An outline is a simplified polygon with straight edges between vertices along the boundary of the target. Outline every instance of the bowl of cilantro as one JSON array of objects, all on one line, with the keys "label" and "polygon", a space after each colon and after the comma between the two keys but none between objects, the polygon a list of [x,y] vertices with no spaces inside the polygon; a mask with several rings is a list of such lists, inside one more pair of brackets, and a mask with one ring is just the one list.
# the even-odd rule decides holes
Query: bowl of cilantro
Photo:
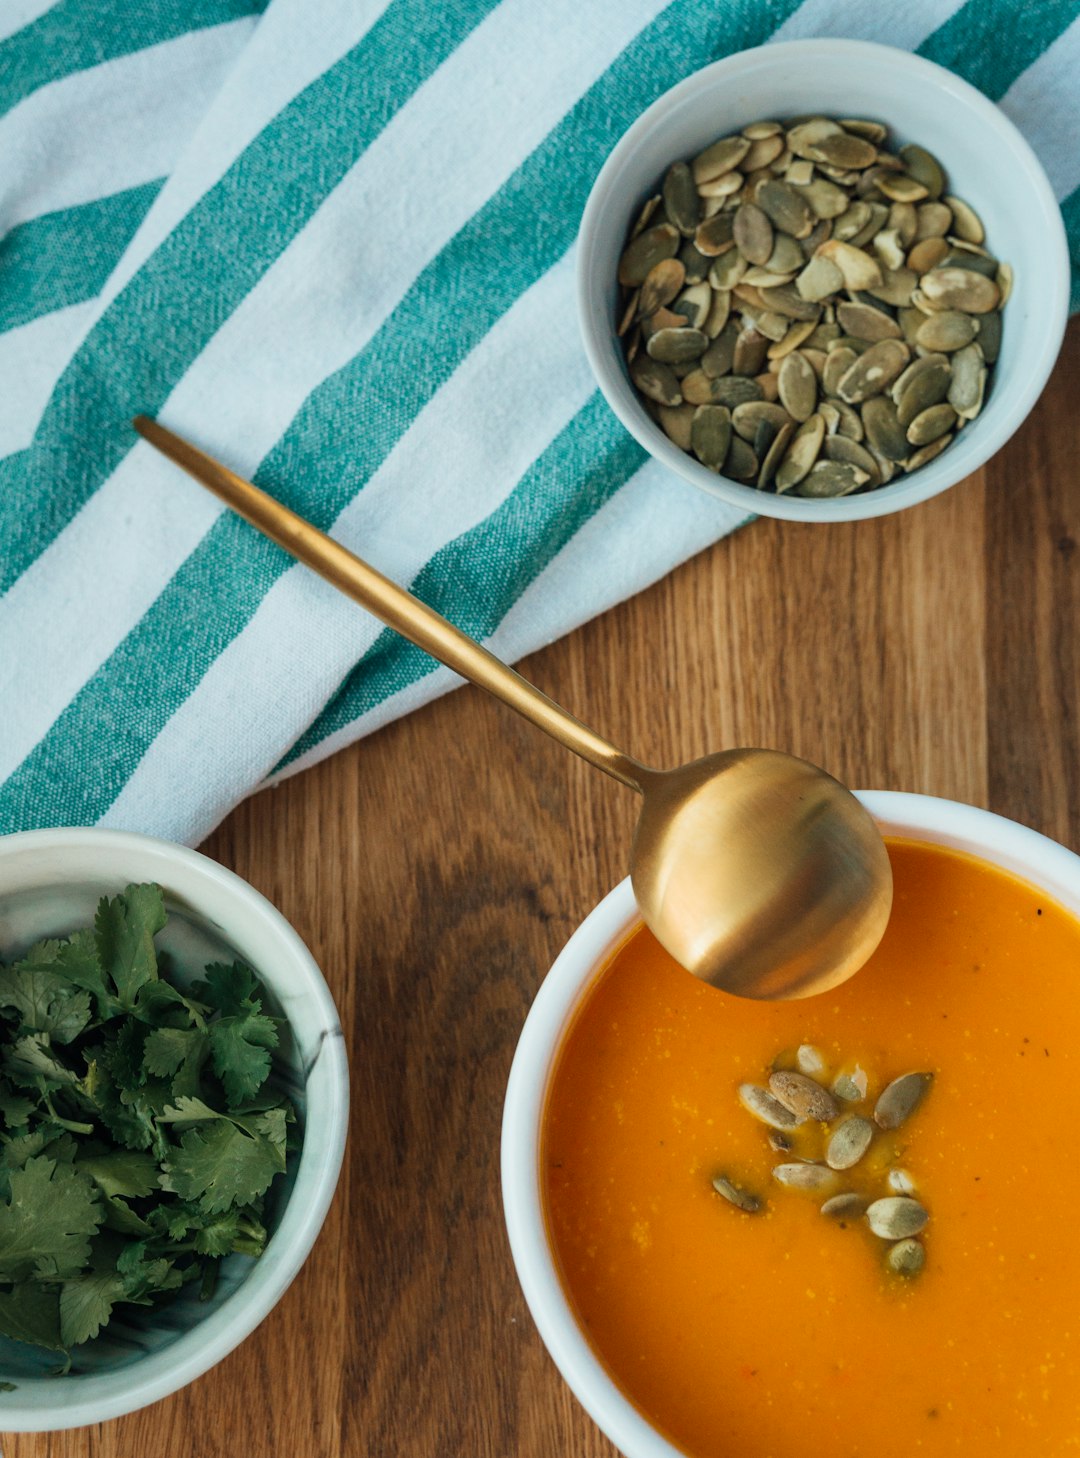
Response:
[{"label": "bowl of cilantro", "polygon": [[304,1262],[325,1218],[341,1169],[348,1108],[348,1075],[340,1022],[328,987],[302,940],[274,907],[240,878],[195,851],[135,834],[66,828],[0,836],[0,1431],[46,1431],[105,1421],[165,1397],[205,1371],[241,1342],[274,1306]]}]

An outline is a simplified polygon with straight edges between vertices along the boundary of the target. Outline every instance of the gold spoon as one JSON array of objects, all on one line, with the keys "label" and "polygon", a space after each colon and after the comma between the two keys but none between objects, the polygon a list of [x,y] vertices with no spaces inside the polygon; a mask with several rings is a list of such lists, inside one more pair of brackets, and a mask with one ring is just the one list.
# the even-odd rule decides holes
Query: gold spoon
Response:
[{"label": "gold spoon", "polygon": [[662,945],[692,974],[731,993],[758,999],[787,999],[823,991],[847,979],[865,963],[883,935],[892,900],[891,868],[881,836],[870,815],[849,791],[821,769],[784,753],[759,749],[729,750],[665,772],[646,767],[605,740],[427,606],[270,496],[159,424],[141,414],[133,422],[139,434],[277,544],[418,647],[513,708],[562,744],[643,796],[631,853],[631,880],[643,918]]}]

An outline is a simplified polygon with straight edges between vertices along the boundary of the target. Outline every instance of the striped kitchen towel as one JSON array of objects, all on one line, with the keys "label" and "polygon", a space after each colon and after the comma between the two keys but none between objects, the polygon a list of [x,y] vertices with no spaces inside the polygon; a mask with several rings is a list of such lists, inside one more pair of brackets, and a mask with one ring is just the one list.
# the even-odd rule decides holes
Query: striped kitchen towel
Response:
[{"label": "striped kitchen towel", "polygon": [[578,340],[572,286],[574,236],[591,180],[624,128],[663,91],[712,59],[775,38],[841,33],[911,47],[957,71],[1003,105],[1040,152],[1062,201],[1075,251],[1080,231],[1080,0],[442,0],[3,0],[0,4],[0,830],[99,822],[197,843],[243,795],[311,763],[452,686],[453,678],[288,560],[135,439],[128,422],[136,409],[156,414],[267,487],[513,660],[639,589],[738,524],[738,514],[651,466],[596,395]]}]

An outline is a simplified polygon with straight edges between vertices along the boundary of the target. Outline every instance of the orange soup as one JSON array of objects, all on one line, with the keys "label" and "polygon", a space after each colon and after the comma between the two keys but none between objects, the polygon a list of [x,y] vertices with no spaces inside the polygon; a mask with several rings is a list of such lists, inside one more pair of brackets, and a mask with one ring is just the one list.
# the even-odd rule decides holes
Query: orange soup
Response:
[{"label": "orange soup", "polygon": [[[615,1381],[654,1426],[693,1458],[936,1458],[940,1455],[1062,1455],[1080,1447],[1080,1159],[1074,1135],[1080,1072],[1080,923],[1032,888],[984,863],[936,847],[890,842],[895,881],[894,909],[884,941],[870,963],[842,988],[801,1002],[756,1005],[694,982],[643,929],[633,933],[598,977],[563,1042],[548,1090],[541,1154],[549,1234],[567,1295],[588,1338]],[[826,1059],[823,1082],[854,1061],[871,1076],[867,1100],[847,1107],[869,1115],[882,1086],[910,1070],[933,1072],[931,1090],[889,1146],[931,1217],[920,1235],[926,1265],[908,1280],[885,1271],[885,1243],[859,1218],[840,1221],[821,1215],[821,1199],[776,1184],[770,1131],[738,1102],[741,1083],[765,1084],[778,1056],[788,1067],[799,1045],[813,1045]],[[745,1214],[716,1193],[711,1181],[722,1170],[762,1197],[760,1211]]]}]

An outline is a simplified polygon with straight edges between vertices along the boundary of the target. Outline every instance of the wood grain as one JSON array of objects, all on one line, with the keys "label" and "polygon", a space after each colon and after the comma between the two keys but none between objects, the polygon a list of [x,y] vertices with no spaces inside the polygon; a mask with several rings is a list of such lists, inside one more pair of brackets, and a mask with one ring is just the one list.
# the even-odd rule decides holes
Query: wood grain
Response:
[{"label": "wood grain", "polygon": [[[579,920],[622,875],[635,806],[629,795],[470,689],[461,691],[237,810],[204,848],[273,898],[310,944],[337,997],[349,1043],[354,1091],[345,1173],[325,1231],[298,1281],[256,1334],[212,1372],[173,1398],[121,1421],[69,1434],[6,1439],[7,1458],[125,1458],[149,1452],[176,1458],[264,1458],[287,1453],[316,1458],[548,1458],[554,1452],[608,1458],[614,1453],[569,1395],[536,1337],[513,1273],[500,1213],[498,1146],[502,1094],[518,1030],[547,965]],[[661,583],[525,663],[525,673],[633,752],[662,764],[737,743],[775,745],[812,758],[855,786],[919,790],[966,800],[1018,818],[1080,849],[1080,418],[1080,327],[1074,326],[1051,385],[1023,430],[980,476],[919,509],[878,521],[829,528],[761,521],[707,551]]]}]

